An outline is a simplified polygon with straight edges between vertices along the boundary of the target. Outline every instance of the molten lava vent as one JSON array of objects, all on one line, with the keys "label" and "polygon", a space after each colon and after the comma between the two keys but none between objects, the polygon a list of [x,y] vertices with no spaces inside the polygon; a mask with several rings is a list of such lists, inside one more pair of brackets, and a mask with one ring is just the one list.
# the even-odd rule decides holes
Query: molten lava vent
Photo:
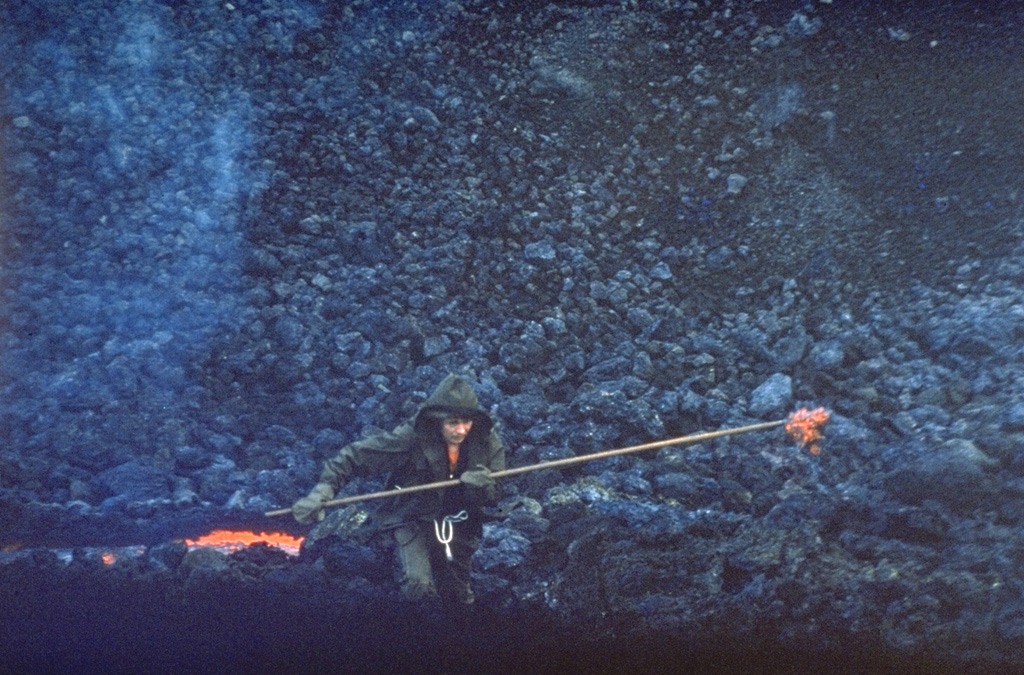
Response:
[{"label": "molten lava vent", "polygon": [[280,533],[257,533],[249,531],[239,531],[217,530],[196,539],[187,539],[185,543],[190,549],[200,547],[212,547],[226,553],[234,552],[254,544],[262,543],[278,548],[291,555],[298,555],[302,544],[303,538]]}]

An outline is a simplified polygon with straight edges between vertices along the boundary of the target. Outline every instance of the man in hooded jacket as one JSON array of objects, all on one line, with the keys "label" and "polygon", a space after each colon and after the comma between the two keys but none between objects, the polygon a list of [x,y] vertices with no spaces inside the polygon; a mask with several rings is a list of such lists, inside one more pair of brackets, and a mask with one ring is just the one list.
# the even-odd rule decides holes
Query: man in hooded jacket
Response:
[{"label": "man in hooded jacket", "polygon": [[316,487],[291,507],[297,521],[308,524],[324,519],[324,503],[330,500],[353,474],[389,473],[388,488],[407,487],[459,477],[460,486],[400,495],[381,508],[380,528],[393,530],[402,576],[402,592],[412,600],[439,595],[468,605],[475,600],[470,583],[471,559],[479,544],[483,521],[482,507],[496,505],[501,493],[490,472],[505,469],[504,448],[490,416],[480,406],[477,396],[462,378],[449,374],[421,406],[414,416],[391,431],[349,444],[325,464]]}]

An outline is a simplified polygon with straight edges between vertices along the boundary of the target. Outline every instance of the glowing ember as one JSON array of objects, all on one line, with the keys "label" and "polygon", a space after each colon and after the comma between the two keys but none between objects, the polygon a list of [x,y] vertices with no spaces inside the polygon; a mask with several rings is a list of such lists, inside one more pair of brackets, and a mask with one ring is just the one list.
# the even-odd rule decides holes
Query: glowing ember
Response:
[{"label": "glowing ember", "polygon": [[119,559],[116,553],[107,551],[109,552],[105,552],[101,555],[101,559],[104,565],[112,565]]},{"label": "glowing ember", "polygon": [[247,546],[261,542],[280,549],[291,555],[298,555],[303,539],[280,533],[256,533],[249,531],[239,531],[217,530],[195,540],[186,540],[186,545],[190,548],[209,546],[228,552],[238,551]]},{"label": "glowing ember", "polygon": [[794,412],[789,416],[785,425],[785,431],[803,447],[808,447],[810,453],[814,455],[820,454],[820,448],[817,443],[823,436],[822,429],[830,417],[830,413],[820,406],[812,410],[805,408],[800,409]]}]

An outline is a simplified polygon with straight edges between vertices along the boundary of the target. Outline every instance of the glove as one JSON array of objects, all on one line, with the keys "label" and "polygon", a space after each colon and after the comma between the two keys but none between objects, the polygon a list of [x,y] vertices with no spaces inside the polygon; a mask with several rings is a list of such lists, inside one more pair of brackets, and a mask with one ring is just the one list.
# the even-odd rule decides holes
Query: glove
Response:
[{"label": "glove", "polygon": [[326,483],[318,483],[307,496],[296,501],[292,508],[292,513],[296,521],[303,524],[312,524],[323,520],[325,516],[324,504],[334,496],[334,489]]},{"label": "glove", "polygon": [[493,488],[496,484],[489,469],[482,465],[478,465],[473,469],[464,471],[459,478],[462,483],[468,486],[486,489]]},{"label": "glove", "polygon": [[497,503],[500,493],[498,487],[489,469],[482,465],[478,465],[472,469],[463,472],[459,478],[461,483],[469,488],[467,494],[472,504],[479,506]]}]

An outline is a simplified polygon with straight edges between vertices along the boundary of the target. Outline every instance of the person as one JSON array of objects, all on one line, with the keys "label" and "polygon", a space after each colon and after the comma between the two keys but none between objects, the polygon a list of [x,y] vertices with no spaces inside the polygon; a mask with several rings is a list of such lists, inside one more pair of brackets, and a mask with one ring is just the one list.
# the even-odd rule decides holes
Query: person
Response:
[{"label": "person", "polygon": [[505,449],[489,414],[481,408],[476,394],[463,378],[449,374],[411,417],[389,433],[382,433],[347,445],[326,462],[315,487],[292,507],[293,516],[301,523],[310,524],[324,519],[324,503],[331,499],[352,475],[390,472],[387,488],[406,487],[458,477],[459,486],[396,496],[380,508],[379,528],[392,531],[400,567],[402,593],[410,599],[436,597],[469,605],[475,601],[471,583],[471,556],[477,550],[482,533],[483,507],[497,505],[501,491],[490,473],[505,469]]}]

